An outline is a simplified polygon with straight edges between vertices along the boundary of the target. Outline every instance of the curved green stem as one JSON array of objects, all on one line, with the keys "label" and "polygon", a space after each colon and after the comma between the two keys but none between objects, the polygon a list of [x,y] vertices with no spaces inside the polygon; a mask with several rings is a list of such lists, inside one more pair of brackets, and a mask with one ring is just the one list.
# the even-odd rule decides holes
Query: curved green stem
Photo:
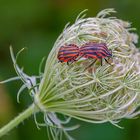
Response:
[{"label": "curved green stem", "polygon": [[35,105],[33,104],[29,107],[15,118],[12,120],[7,124],[0,129],[0,138],[6,134],[11,130],[17,126],[24,120],[29,117],[35,112],[37,111],[37,109]]}]

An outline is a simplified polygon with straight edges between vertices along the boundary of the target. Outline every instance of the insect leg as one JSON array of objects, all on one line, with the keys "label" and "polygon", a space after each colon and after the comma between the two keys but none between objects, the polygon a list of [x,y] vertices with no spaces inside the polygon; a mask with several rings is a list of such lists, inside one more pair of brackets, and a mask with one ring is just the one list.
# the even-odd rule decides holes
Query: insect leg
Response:
[{"label": "insect leg", "polygon": [[67,64],[68,65],[70,65],[75,61],[77,60],[73,59],[72,61],[68,61]]},{"label": "insect leg", "polygon": [[73,60],[76,61],[77,61],[82,58],[85,54],[81,55],[78,59]]},{"label": "insect leg", "polygon": [[69,65],[71,65],[73,62],[78,61],[74,58],[70,60],[66,63]]},{"label": "insect leg", "polygon": [[60,61],[59,59],[58,63],[62,63],[61,59]]},{"label": "insect leg", "polygon": [[109,63],[107,59],[104,58],[107,63],[111,65],[111,63]]},{"label": "insect leg", "polygon": [[100,61],[101,59],[101,67],[103,64],[102,58],[101,57]]},{"label": "insect leg", "polygon": [[88,68],[92,66],[97,60],[96,58],[92,63],[85,68],[84,71]]},{"label": "insect leg", "polygon": [[68,60],[67,63],[68,67],[70,64]]}]

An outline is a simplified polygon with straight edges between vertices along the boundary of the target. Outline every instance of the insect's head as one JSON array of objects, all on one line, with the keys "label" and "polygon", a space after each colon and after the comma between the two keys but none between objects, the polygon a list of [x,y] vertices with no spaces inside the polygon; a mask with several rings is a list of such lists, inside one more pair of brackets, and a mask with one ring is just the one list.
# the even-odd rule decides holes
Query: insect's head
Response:
[{"label": "insect's head", "polygon": [[108,57],[112,58],[113,57],[112,52],[112,50],[110,48],[108,52]]}]

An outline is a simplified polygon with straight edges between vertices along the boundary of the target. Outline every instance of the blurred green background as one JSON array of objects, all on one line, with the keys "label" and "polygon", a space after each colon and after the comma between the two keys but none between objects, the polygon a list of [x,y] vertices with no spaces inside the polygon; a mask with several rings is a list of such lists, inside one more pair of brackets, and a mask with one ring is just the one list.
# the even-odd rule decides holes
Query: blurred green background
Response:
[{"label": "blurred green background", "polygon": [[[9,53],[9,46],[12,45],[15,53],[16,52],[25,46],[29,49],[20,56],[19,61],[20,66],[24,66],[24,71],[30,75],[34,74],[38,74],[38,67],[41,60],[44,56],[47,56],[52,47],[55,40],[62,30],[66,23],[70,21],[73,22],[76,17],[78,13],[85,9],[89,9],[86,16],[94,16],[101,10],[105,8],[115,8],[117,12],[116,16],[124,20],[132,22],[132,26],[137,28],[137,32],[140,36],[140,19],[139,15],[140,7],[140,0],[69,0],[71,1],[65,0],[0,0],[0,80],[3,80],[12,76],[16,75],[12,65],[11,59]],[[124,129],[120,129],[108,123],[102,124],[91,124],[73,120],[76,124],[77,123],[81,124],[81,128],[74,131],[70,134],[78,140],[140,140],[140,119],[135,119],[133,120],[121,120],[120,125],[124,127]],[[0,86],[0,126],[4,125],[20,112],[29,106],[31,102],[29,96],[26,94],[21,95],[21,102],[19,105],[16,100],[16,94],[22,82],[11,82]],[[37,129],[34,122],[33,117],[26,120],[15,129],[8,133],[8,135],[4,136],[1,140],[23,140],[28,139],[39,140],[48,140],[46,128]]]}]

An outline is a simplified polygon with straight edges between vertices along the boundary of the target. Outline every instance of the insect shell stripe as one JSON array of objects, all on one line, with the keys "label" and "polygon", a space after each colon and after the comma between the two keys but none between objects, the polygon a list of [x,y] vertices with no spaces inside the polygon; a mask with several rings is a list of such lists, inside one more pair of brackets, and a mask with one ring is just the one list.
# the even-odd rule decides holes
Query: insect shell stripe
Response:
[{"label": "insect shell stripe", "polygon": [[65,58],[63,59],[71,58],[71,59],[76,57],[78,56],[74,55],[70,54],[72,55],[64,55],[66,56],[62,55],[57,56],[59,57],[57,58],[62,59]]},{"label": "insect shell stripe", "polygon": [[84,54],[89,55],[90,55],[90,54],[98,56],[105,57],[109,55],[102,51],[95,52],[91,51],[89,51]]},{"label": "insect shell stripe", "polygon": [[75,49],[79,49],[78,46],[62,46],[61,45],[60,50],[63,49],[68,50]]},{"label": "insect shell stripe", "polygon": [[84,45],[80,48],[87,48],[92,49],[92,48],[97,49],[101,48],[100,49],[102,48],[106,50],[107,52],[108,50],[108,49],[105,44],[96,44],[92,43],[94,44],[91,43],[89,44]]},{"label": "insect shell stripe", "polygon": [[79,53],[79,50],[73,50],[75,49],[71,50],[59,50],[59,53]]},{"label": "insect shell stripe", "polygon": [[65,61],[66,63],[67,60],[71,60],[72,57],[71,56],[67,56],[65,57],[58,57],[59,59]]},{"label": "insect shell stripe", "polygon": [[99,48],[87,47],[89,48],[85,48],[83,49],[82,47],[80,51],[85,53],[92,52],[98,52],[102,51],[103,52],[107,54],[105,55],[109,55],[111,53],[109,51],[103,48]]},{"label": "insect shell stripe", "polygon": [[67,52],[63,53],[65,52],[61,52],[58,54],[63,56],[74,55],[78,55],[78,53],[76,52]]},{"label": "insect shell stripe", "polygon": [[108,56],[108,53],[105,52],[101,50],[97,51],[93,51],[89,50],[90,51],[84,51],[83,55],[84,54],[92,54],[96,55],[100,54],[104,56]]},{"label": "insect shell stripe", "polygon": [[102,52],[98,52],[97,55],[98,56],[102,58],[104,58],[108,56],[107,54],[106,56],[106,54]]},{"label": "insect shell stripe", "polygon": [[92,48],[81,48],[80,51],[98,51],[102,50],[103,51],[108,52],[108,50],[106,50],[103,48],[96,48],[90,47]]},{"label": "insect shell stripe", "polygon": [[71,56],[67,56],[65,57],[58,57],[61,59],[71,59]]},{"label": "insect shell stripe", "polygon": [[100,53],[89,53],[88,56],[89,57],[97,59],[101,59],[106,57],[107,56]]},{"label": "insect shell stripe", "polygon": [[72,59],[70,58],[65,58],[63,57],[59,59],[61,60],[59,61],[63,62],[67,62]]},{"label": "insect shell stripe", "polygon": [[90,45],[86,45],[88,46],[83,46],[79,49],[96,49],[94,50],[103,49],[107,50],[109,49],[105,46],[101,46],[97,45],[96,46]]},{"label": "insect shell stripe", "polygon": [[91,54],[85,55],[86,58],[90,58],[99,59],[97,55]]}]

